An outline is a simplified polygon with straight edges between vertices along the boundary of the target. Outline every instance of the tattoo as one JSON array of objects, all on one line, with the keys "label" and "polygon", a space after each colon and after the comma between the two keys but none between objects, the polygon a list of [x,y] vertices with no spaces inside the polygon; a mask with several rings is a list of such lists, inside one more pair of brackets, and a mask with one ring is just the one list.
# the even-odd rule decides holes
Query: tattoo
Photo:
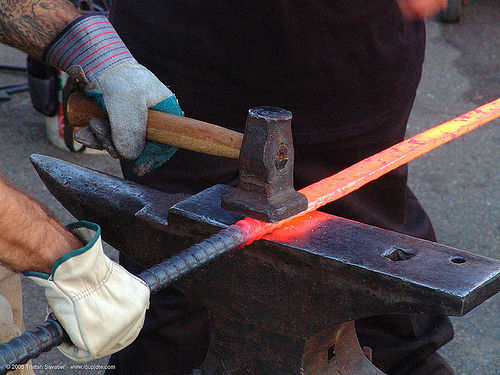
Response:
[{"label": "tattoo", "polygon": [[45,48],[67,24],[81,15],[79,11],[71,4],[64,0],[0,0],[0,42],[19,49],[35,57],[40,58]]}]

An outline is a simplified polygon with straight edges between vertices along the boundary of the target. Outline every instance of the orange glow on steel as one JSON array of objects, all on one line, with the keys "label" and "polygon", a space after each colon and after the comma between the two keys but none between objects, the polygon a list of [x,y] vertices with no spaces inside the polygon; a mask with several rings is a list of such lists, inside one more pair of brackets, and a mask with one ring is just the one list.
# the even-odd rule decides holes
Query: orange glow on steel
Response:
[{"label": "orange glow on steel", "polygon": [[456,118],[418,134],[361,161],[331,176],[299,190],[308,200],[308,208],[299,214],[275,223],[267,223],[248,217],[235,223],[247,232],[248,244],[260,238],[275,229],[346,195],[358,189],[364,185],[430,151],[500,116],[500,97],[494,101],[479,107]]},{"label": "orange glow on steel", "polygon": [[281,227],[275,229],[270,233],[265,234],[262,238],[272,241],[288,241],[298,239],[322,226],[326,222],[331,220],[331,216],[323,212],[318,211],[314,211],[300,216],[297,216],[283,223]]}]

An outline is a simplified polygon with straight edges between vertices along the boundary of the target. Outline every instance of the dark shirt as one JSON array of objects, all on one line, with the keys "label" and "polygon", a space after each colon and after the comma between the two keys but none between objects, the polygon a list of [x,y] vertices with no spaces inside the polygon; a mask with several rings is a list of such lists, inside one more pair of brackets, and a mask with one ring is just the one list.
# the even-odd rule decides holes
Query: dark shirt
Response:
[{"label": "dark shirt", "polygon": [[[294,114],[293,128],[295,144],[308,144],[336,140],[368,131],[378,124],[373,119],[408,101],[413,96],[420,77],[424,53],[425,35],[423,23],[408,23],[403,19],[395,0],[311,0],[289,1],[285,0],[221,1],[179,0],[160,1],[118,0],[112,10],[111,19],[121,36],[136,58],[161,78],[176,94],[188,117],[194,114],[201,119],[242,131],[248,109],[260,105],[271,105],[286,108]],[[228,116],[222,108],[226,108],[234,122],[228,123]]]}]

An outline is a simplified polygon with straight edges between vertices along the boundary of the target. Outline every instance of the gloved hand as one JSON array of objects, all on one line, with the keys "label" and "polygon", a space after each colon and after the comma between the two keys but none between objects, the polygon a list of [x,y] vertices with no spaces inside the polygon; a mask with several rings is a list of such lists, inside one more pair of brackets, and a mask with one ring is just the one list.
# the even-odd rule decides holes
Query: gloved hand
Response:
[{"label": "gloved hand", "polygon": [[78,82],[84,91],[95,98],[107,112],[110,122],[100,119],[91,119],[90,126],[75,133],[75,139],[89,148],[105,149],[113,157],[135,160],[139,158],[134,165],[134,173],[141,175],[158,166],[171,157],[177,149],[171,146],[158,144],[146,147],[147,109],[151,108],[179,115],[183,114],[173,93],[151,72],[135,60],[106,17],[97,15],[79,17],[65,28],[46,49],[44,56],[46,62],[66,72]]},{"label": "gloved hand", "polygon": [[60,345],[59,350],[68,357],[78,362],[83,362],[115,353],[130,344],[137,336],[143,326],[146,310],[149,306],[149,288],[142,280],[132,275],[119,265],[110,260],[103,252],[100,236],[100,229],[98,225],[83,221],[69,225],[68,229],[86,245],[63,256],[54,263],[50,275],[29,271],[24,274],[44,288],[49,305],[55,315],[68,334],[72,342]]}]

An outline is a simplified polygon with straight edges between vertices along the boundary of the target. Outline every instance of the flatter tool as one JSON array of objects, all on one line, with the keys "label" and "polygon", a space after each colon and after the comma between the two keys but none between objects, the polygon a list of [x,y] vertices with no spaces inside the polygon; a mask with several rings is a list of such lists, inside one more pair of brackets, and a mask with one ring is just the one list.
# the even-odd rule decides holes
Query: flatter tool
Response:
[{"label": "flatter tool", "polygon": [[7,64],[0,64],[0,71],[4,71],[21,72],[26,72],[27,69],[26,66],[18,66]]},{"label": "flatter tool", "polygon": [[[299,213],[307,208],[307,200],[304,195],[296,192],[293,186],[294,153],[291,126],[292,114],[288,111],[274,107],[258,107],[249,111],[244,135],[222,127],[200,121],[151,110],[148,116],[147,139],[202,153],[240,159],[239,187],[222,200],[223,207],[234,212],[268,222],[276,222]],[[106,117],[105,113],[99,105],[83,94],[78,92],[71,95],[66,106],[66,111],[69,123],[73,125],[85,126],[92,117]]]},{"label": "flatter tool", "polygon": [[[447,247],[393,233],[391,241],[382,243],[379,239],[389,232],[374,228],[364,232],[373,234],[370,238],[352,236],[356,224],[344,232],[334,233],[338,220],[331,225],[325,226],[330,219],[312,211],[346,194],[424,153],[500,116],[500,99],[415,136],[302,190],[309,198],[308,214],[271,224],[248,218],[240,220],[201,242],[144,271],[139,275],[154,292],[227,252],[249,244],[292,220],[296,227],[312,225],[318,238],[302,238],[296,233],[274,232],[277,241],[289,243],[287,252],[264,251],[254,255],[243,252],[234,252],[243,258],[245,266],[239,273],[246,276],[237,281],[234,266],[242,264],[238,258],[222,275],[236,294],[231,297],[218,289],[203,300],[215,309],[223,305],[219,298],[231,298],[231,307],[222,307],[225,325],[239,321],[237,336],[241,336],[241,326],[253,321],[252,329],[258,333],[250,348],[242,341],[235,346],[220,339],[214,353],[220,358],[231,357],[233,366],[242,366],[237,354],[251,349],[250,369],[236,369],[233,374],[263,373],[284,374],[327,374],[328,360],[316,358],[316,350],[325,350],[335,341],[327,341],[344,329],[336,325],[327,331],[320,331],[329,324],[378,314],[407,312],[424,313],[463,314],[497,291],[500,283],[498,262],[464,253],[459,254]],[[21,363],[60,343],[65,339],[64,331],[56,320],[51,321],[0,346],[0,374],[10,365]],[[73,202],[80,195],[72,193],[77,188],[93,192],[80,169],[68,175],[52,158],[33,156],[32,161],[49,188],[60,200],[75,204],[79,212],[93,219],[84,195],[81,201]],[[214,195],[180,203],[175,206],[187,212],[186,219],[178,219],[174,231],[178,237],[184,221],[188,218],[213,224],[215,219],[206,213],[192,213],[222,198],[220,187]],[[131,199],[150,201],[146,207],[156,206],[162,195],[155,198],[152,190],[127,182],[130,189],[141,190],[131,195]],[[352,244],[356,238],[364,239],[350,247],[333,266],[328,266],[337,255],[331,253],[331,245],[345,237],[345,242]],[[369,280],[375,273],[374,290],[341,303],[345,297],[371,287],[370,283],[363,286],[355,285],[352,280]],[[361,359],[349,367],[363,366],[356,374],[381,374]],[[268,359],[270,347],[279,355],[264,364],[272,370],[258,372],[256,368]],[[95,188],[123,184],[120,179],[108,176],[106,182],[97,184]],[[240,283],[247,285],[251,296],[250,300],[240,301]],[[201,280],[220,280],[221,268],[216,269]],[[418,304],[432,296],[428,293],[437,293],[440,299],[423,307]],[[412,249],[412,241],[420,241],[426,249],[422,254]],[[439,261],[426,268],[420,262],[438,255]],[[225,337],[223,324],[219,321],[216,326],[218,338]],[[301,262],[293,255],[302,240],[305,251],[300,252]],[[254,275],[250,271],[260,262],[263,258],[261,272]],[[470,268],[454,268],[449,265],[468,264],[468,259],[472,259]],[[316,254],[325,238],[334,241]],[[326,342],[312,340],[317,333],[328,338]],[[328,308],[337,311],[337,320],[332,322],[333,315],[327,313]],[[286,316],[275,325],[270,317],[281,317],[284,311]],[[305,321],[302,314],[307,309],[313,318]],[[392,280],[394,285],[387,285],[388,275],[396,272]],[[328,288],[341,294],[332,300]],[[269,271],[272,264],[278,264],[272,278]],[[457,285],[459,272],[464,272],[464,279]],[[342,369],[340,362],[338,374],[353,374]],[[391,265],[405,262],[411,261],[401,268]],[[306,274],[311,267],[318,278]],[[485,269],[478,273],[478,265],[482,261]],[[165,218],[158,221],[158,227],[164,227]],[[339,341],[338,354],[345,353]],[[282,284],[285,290],[271,291]],[[312,290],[305,299],[300,293]],[[148,249],[160,237],[153,237]],[[139,202],[131,202],[141,211]],[[413,264],[418,267],[409,276]],[[82,178],[82,185],[72,186]],[[128,243],[130,249],[138,242]],[[298,288],[290,289],[292,281]],[[154,215],[148,214],[149,220],[154,220]],[[228,312],[238,315],[227,317]],[[346,275],[344,267],[350,265]],[[387,300],[386,292],[393,297]],[[159,218],[162,211],[155,211]],[[260,320],[263,313],[267,320]],[[232,307],[235,311],[223,311]],[[284,276],[286,283],[279,282]]]},{"label": "flatter tool", "polygon": [[247,119],[240,156],[239,185],[235,190],[225,195],[222,200],[222,207],[233,212],[267,222],[277,222],[305,210],[308,205],[306,197],[296,191],[293,186],[294,154],[291,125],[292,114],[288,111],[274,107],[259,107],[250,110]]},{"label": "flatter tool", "polygon": [[150,285],[151,291],[155,292],[169,284],[183,275],[227,252],[249,244],[300,216],[307,214],[356,190],[362,186],[424,154],[429,151],[458,137],[500,116],[500,98],[449,121],[416,135],[391,147],[361,161],[346,169],[300,190],[308,198],[308,208],[299,214],[275,223],[267,223],[248,217],[225,229],[203,241],[153,267],[149,270],[143,271],[140,276]]}]

